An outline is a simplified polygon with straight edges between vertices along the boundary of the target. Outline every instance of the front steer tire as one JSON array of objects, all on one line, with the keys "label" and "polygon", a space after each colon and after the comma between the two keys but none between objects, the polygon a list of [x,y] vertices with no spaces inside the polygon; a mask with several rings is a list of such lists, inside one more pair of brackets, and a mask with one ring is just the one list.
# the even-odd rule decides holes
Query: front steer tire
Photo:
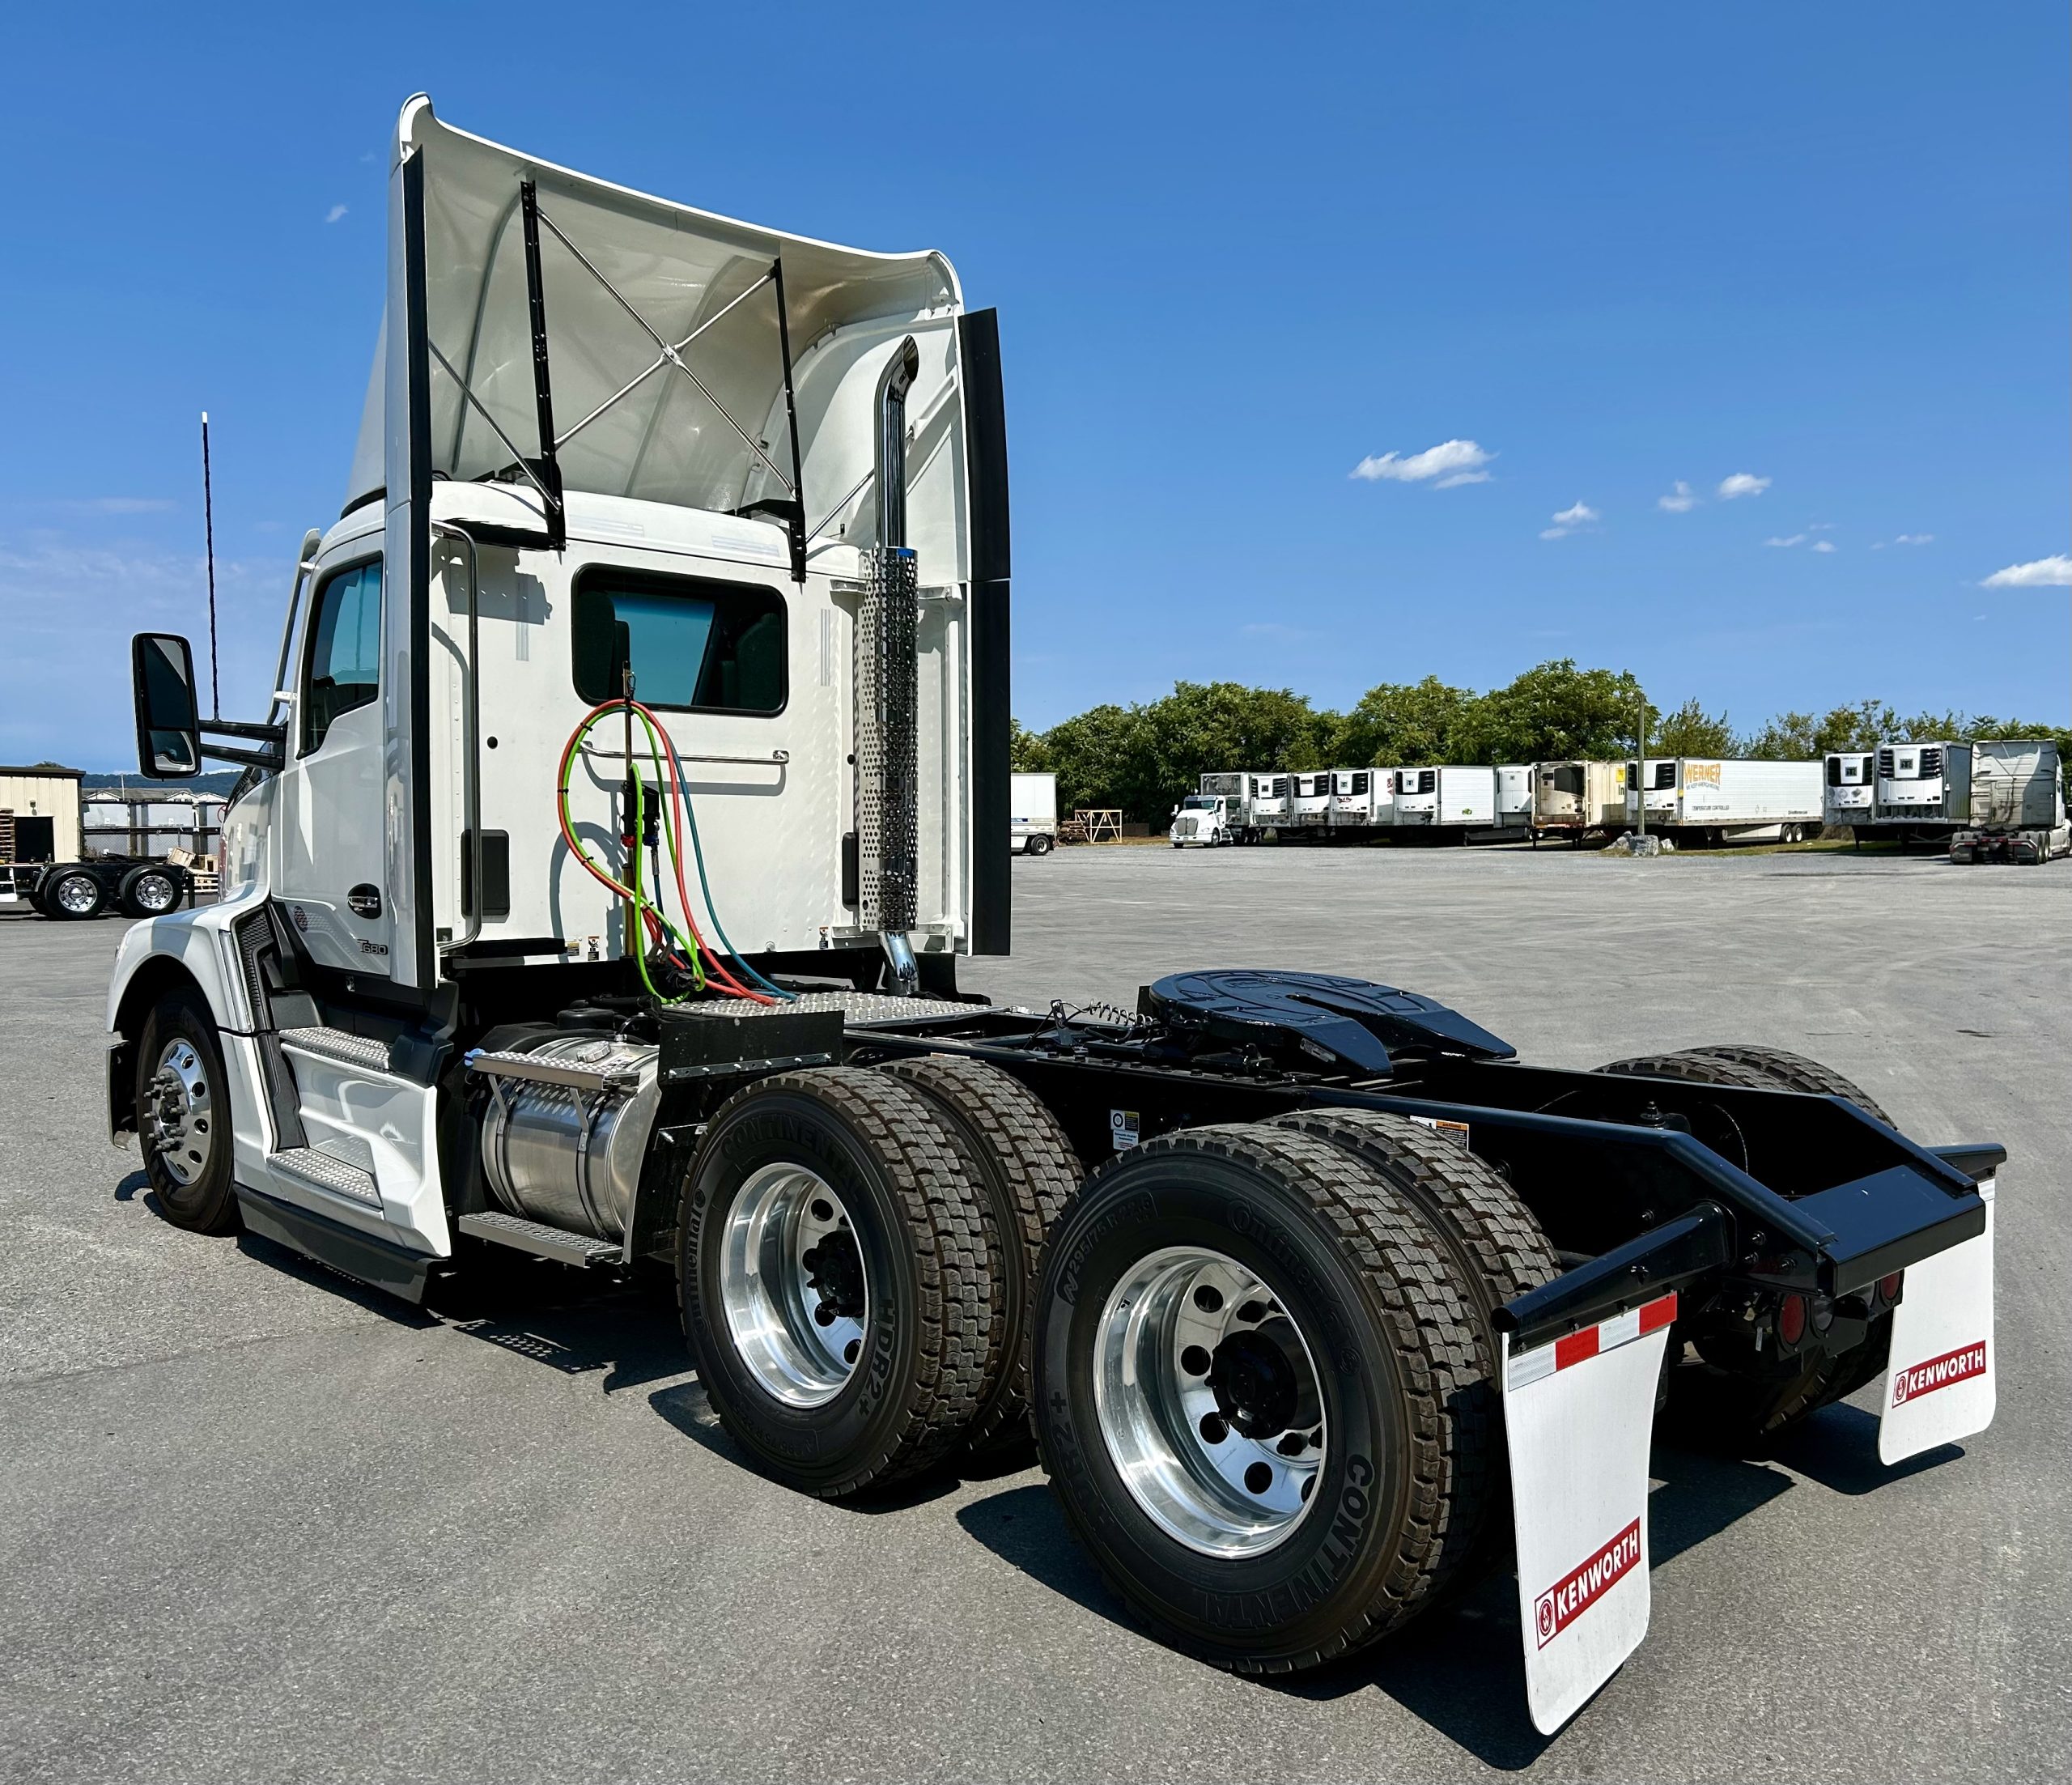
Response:
[{"label": "front steer tire", "polygon": [[[690,1168],[679,1224],[679,1283],[684,1324],[702,1383],[724,1428],[770,1475],[813,1496],[837,1499],[885,1488],[929,1470],[953,1449],[989,1393],[993,1298],[982,1205],[952,1138],[919,1092],[877,1071],[837,1067],[773,1076],[737,1093],[716,1111]],[[817,1333],[853,1334],[853,1349],[815,1350]],[[802,1261],[786,1237],[787,1220],[800,1235],[817,1235]]]},{"label": "front steer tire", "polygon": [[134,1116],[143,1164],[159,1210],[172,1225],[197,1233],[217,1236],[236,1231],[241,1224],[233,1185],[233,1126],[229,1085],[216,1024],[198,992],[181,989],[163,997],[147,1015],[135,1052]]},{"label": "front steer tire", "polygon": [[[1424,1604],[1464,1559],[1491,1488],[1493,1429],[1457,1411],[1479,1369],[1477,1340],[1449,1271],[1411,1206],[1355,1158],[1306,1136],[1275,1128],[1236,1125],[1187,1130],[1142,1145],[1095,1173],[1053,1239],[1038,1294],[1034,1380],[1038,1449],[1070,1524],[1117,1593],[1161,1639],[1214,1664],[1246,1673],[1288,1673],[1330,1661],[1397,1628]],[[1216,1400],[1199,1433],[1216,1449],[1260,1402],[1225,1392],[1246,1382],[1217,1350],[1181,1347],[1204,1277],[1158,1277],[1157,1273],[1229,1271],[1262,1286],[1233,1317],[1292,1328],[1309,1360],[1322,1444],[1297,1511],[1262,1512],[1264,1542],[1239,1530],[1217,1549],[1212,1519],[1185,1540],[1187,1500],[1146,1495],[1143,1462],[1162,1444],[1182,1472],[1164,1479],[1207,1485],[1196,1503],[1242,1510],[1237,1483],[1200,1473],[1208,1450],[1186,1451],[1194,1409],[1174,1399],[1165,1416],[1147,1420],[1131,1384],[1155,1380],[1145,1365],[1171,1356],[1170,1380]],[[1117,1345],[1137,1362],[1129,1378],[1113,1365]],[[1255,1494],[1281,1493],[1266,1470]],[[1223,1342],[1250,1343],[1242,1328]]]}]

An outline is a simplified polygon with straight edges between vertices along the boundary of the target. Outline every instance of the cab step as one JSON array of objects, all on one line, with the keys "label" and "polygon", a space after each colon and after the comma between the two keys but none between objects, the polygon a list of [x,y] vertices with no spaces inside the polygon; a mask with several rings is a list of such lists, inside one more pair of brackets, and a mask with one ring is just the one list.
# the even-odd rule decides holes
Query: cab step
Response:
[{"label": "cab step", "polygon": [[346,1031],[325,1026],[302,1026],[281,1029],[278,1033],[282,1047],[291,1054],[303,1054],[335,1064],[386,1074],[391,1073],[389,1043]]},{"label": "cab step", "polygon": [[293,1180],[377,1210],[382,1207],[380,1194],[373,1171],[311,1145],[269,1153],[267,1163],[273,1171]]},{"label": "cab step", "polygon": [[461,1233],[544,1258],[583,1268],[597,1268],[618,1264],[623,1259],[621,1244],[581,1235],[499,1211],[464,1213],[456,1222]]}]

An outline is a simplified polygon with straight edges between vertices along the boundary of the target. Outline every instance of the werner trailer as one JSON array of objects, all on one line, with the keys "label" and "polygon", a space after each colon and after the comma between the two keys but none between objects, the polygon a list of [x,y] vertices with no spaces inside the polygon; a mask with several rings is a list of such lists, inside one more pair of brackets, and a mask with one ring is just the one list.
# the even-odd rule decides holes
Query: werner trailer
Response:
[{"label": "werner trailer", "polygon": [[2034,865],[2072,852],[2072,829],[2068,829],[2061,760],[2057,745],[2044,739],[1981,742],[1971,746],[1970,822],[1951,836],[1951,856],[1955,862],[2002,861]]},{"label": "werner trailer", "polygon": [[[1594,1073],[1526,1065],[1492,1032],[1429,997],[1331,975],[1208,971],[1160,980],[1132,1013],[1000,1010],[956,990],[957,960],[1008,949],[1007,486],[996,330],[938,254],[866,255],[610,188],[443,125],[421,97],[404,108],[392,164],[386,343],[345,518],[308,540],[285,620],[279,704],[263,720],[199,722],[185,642],[146,635],[134,659],[144,768],[163,774],[204,753],[252,770],[225,820],[224,901],[133,927],[109,988],[108,1111],[172,1222],[206,1234],[246,1228],[410,1300],[501,1247],[607,1275],[654,1270],[673,1281],[701,1384],[743,1456],[779,1484],[830,1498],[872,1494],[1032,1428],[1068,1524],[1146,1627],[1215,1665],[1267,1674],[1314,1666],[1400,1630],[1483,1558],[1515,1556],[1527,1698],[1542,1730],[1570,1717],[1642,1639],[1650,1616],[1648,1448],[1659,1397],[1697,1404],[1714,1433],[1750,1443],[1882,1376],[1881,1456],[1890,1463],[1981,1430],[1993,1412],[1992,1211],[2001,1148],[1917,1145],[1853,1086],[1793,1056],[1732,1047],[1621,1060]],[[1719,1613],[1760,1627],[1762,1587]]]},{"label": "werner trailer", "polygon": [[[1823,764],[1811,761],[1679,758],[1648,759],[1645,780],[1646,827],[1672,843],[1709,844],[1774,840],[1791,844],[1819,833],[1823,815]],[[1640,771],[1630,760],[1626,766],[1626,817],[1629,827],[1638,824]]]}]

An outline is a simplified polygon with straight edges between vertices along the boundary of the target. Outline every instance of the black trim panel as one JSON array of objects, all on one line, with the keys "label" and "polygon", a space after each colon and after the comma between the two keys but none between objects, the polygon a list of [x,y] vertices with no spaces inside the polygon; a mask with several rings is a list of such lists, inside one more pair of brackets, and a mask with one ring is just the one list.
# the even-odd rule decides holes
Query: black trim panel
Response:
[{"label": "black trim panel", "polygon": [[970,952],[979,955],[1007,955],[1011,950],[1011,534],[1004,410],[996,310],[966,313],[958,321],[960,375],[963,388],[971,530],[972,773],[972,865]]},{"label": "black trim panel", "polygon": [[349,1277],[415,1304],[422,1303],[434,1258],[363,1232],[238,1183],[233,1187],[246,1227],[250,1231],[286,1246]]},{"label": "black trim panel", "polygon": [[414,933],[408,983],[427,997],[438,976],[434,937],[430,702],[430,576],[432,465],[423,155],[420,151],[405,163],[401,170],[405,266],[405,351],[409,397],[409,557],[401,593],[409,605],[410,674],[409,703],[412,781],[412,899]]}]

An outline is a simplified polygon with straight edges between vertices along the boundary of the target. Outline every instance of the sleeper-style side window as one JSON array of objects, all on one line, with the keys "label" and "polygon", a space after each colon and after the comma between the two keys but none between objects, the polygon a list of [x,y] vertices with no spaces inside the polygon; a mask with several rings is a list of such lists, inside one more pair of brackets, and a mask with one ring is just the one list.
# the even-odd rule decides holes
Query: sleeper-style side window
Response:
[{"label": "sleeper-style side window", "polygon": [[321,747],[332,724],[343,714],[372,703],[378,697],[381,637],[381,562],[377,559],[335,570],[319,586],[312,610],[301,716],[303,755]]},{"label": "sleeper-style side window", "polygon": [[774,589],[756,585],[593,565],[578,573],[573,595],[573,679],[578,695],[593,706],[621,692],[618,627],[626,627],[636,699],[652,708],[677,711],[772,715],[783,711],[788,696],[785,603]]}]

